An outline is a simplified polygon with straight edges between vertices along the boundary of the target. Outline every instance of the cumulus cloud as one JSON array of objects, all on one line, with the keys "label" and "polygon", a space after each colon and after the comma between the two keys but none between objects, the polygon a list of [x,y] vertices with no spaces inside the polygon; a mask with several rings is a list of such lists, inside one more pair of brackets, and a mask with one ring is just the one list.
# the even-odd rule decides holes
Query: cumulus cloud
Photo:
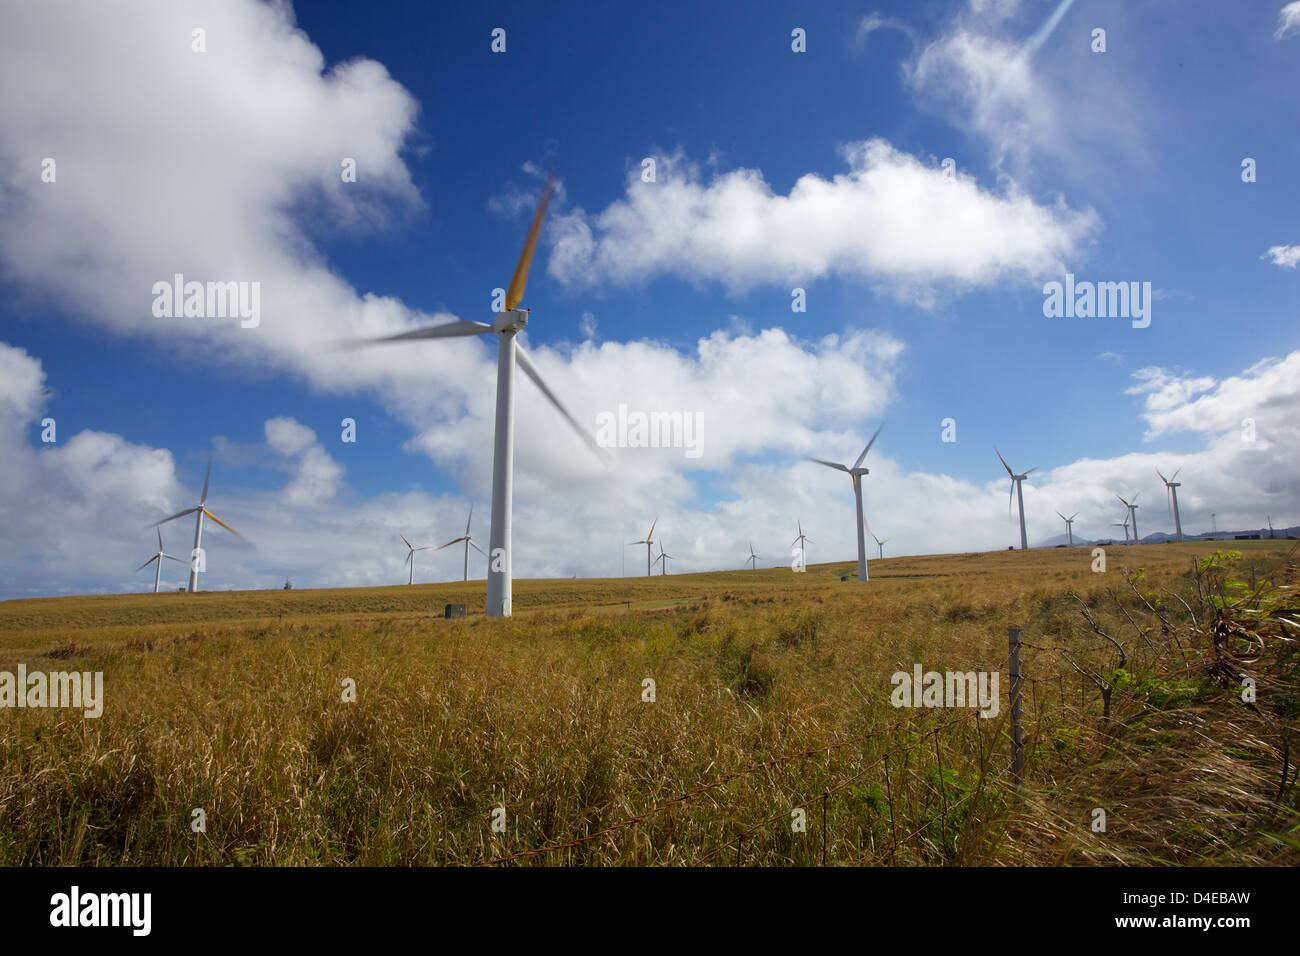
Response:
[{"label": "cumulus cloud", "polygon": [[1263,258],[1269,258],[1275,266],[1287,268],[1295,268],[1300,262],[1300,245],[1279,245],[1270,247]]},{"label": "cumulus cloud", "polygon": [[1288,3],[1279,11],[1278,23],[1274,35],[1275,39],[1279,40],[1300,33],[1300,0]]},{"label": "cumulus cloud", "polygon": [[284,491],[285,498],[291,504],[301,506],[316,506],[326,503],[336,496],[344,470],[319,443],[314,431],[291,418],[278,417],[266,420],[264,428],[268,445],[282,456],[290,460],[294,477]]},{"label": "cumulus cloud", "polygon": [[1008,183],[999,192],[987,191],[966,175],[949,179],[938,165],[928,165],[879,138],[851,144],[842,151],[849,170],[827,179],[811,173],[800,178],[787,196],[775,193],[758,170],[738,169],[705,178],[700,168],[679,154],[657,157],[657,182],[644,184],[635,170],[629,172],[625,196],[593,216],[579,208],[556,219],[551,232],[556,237],[549,272],[569,285],[638,283],[666,273],[696,281],[716,281],[737,292],[761,284],[801,282],[832,275],[872,280],[895,288],[924,289],[939,283],[978,287],[1008,278],[1023,279],[1058,270],[1099,227],[1093,210],[1073,210],[1061,202],[1043,206]]}]

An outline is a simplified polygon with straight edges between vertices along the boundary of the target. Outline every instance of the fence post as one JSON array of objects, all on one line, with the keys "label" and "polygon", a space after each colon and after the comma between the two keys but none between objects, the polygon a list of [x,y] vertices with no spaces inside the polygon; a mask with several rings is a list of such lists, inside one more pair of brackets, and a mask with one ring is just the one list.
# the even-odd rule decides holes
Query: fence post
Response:
[{"label": "fence post", "polygon": [[1015,787],[1018,791],[1023,783],[1024,754],[1021,717],[1022,713],[1021,687],[1022,683],[1020,650],[1021,646],[1020,639],[1021,629],[1017,627],[1009,627],[1009,653],[1011,720],[1012,758],[1012,773]]}]

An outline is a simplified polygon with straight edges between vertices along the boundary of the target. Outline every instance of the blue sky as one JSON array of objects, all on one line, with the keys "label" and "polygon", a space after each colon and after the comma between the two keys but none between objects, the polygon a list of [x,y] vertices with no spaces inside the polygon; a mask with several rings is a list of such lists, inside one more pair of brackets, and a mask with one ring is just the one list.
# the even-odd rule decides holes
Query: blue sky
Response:
[{"label": "blue sky", "polygon": [[[697,463],[672,450],[618,449],[616,466],[602,470],[522,381],[515,554],[517,575],[619,574],[621,545],[656,517],[683,570],[740,565],[747,543],[783,564],[798,511],[827,559],[852,557],[851,489],[799,456],[852,457],[881,420],[879,481],[868,480],[869,520],[900,554],[1003,547],[1013,539],[994,441],[1017,468],[1041,466],[1026,495],[1032,542],[1047,543],[1062,530],[1053,510],[1082,511],[1076,532],[1099,537],[1119,514],[1114,492],[1142,490],[1152,531],[1168,523],[1154,466],[1183,467],[1185,526],[1296,524],[1298,198],[1296,189],[1300,5],[1280,3],[958,2],[842,4],[566,4],[238,4],[137,4],[116,19],[94,4],[55,3],[15,12],[0,45],[0,280],[9,457],[0,597],[144,587],[129,570],[151,553],[147,523],[191,503],[215,448],[213,508],[248,540],[210,539],[208,587],[398,583],[403,577],[398,529],[442,543],[476,499],[486,536],[493,360],[488,343],[426,343],[349,360],[314,344],[459,317],[489,321],[492,289],[507,284],[545,169],[561,177],[528,288],[528,343],[547,377],[584,422],[619,404],[704,414],[708,445]],[[151,316],[149,285],[182,270],[192,279],[254,279],[263,285],[262,325]],[[1069,271],[1082,280],[1151,283],[1152,320],[1045,318],[1042,286]],[[442,551],[420,577],[453,578],[459,559]],[[338,182],[342,156],[358,158],[358,183]],[[358,421],[358,443],[338,441],[343,417]],[[59,442],[40,442],[44,417],[56,419]],[[939,441],[943,418],[957,419],[957,442]],[[643,158],[656,158],[657,182],[640,182]],[[41,159],[53,156],[58,181],[40,181]],[[807,312],[791,312],[792,288],[806,289]],[[1256,441],[1240,438],[1243,417],[1257,421]],[[506,52],[489,50],[496,27],[506,30]],[[791,51],[792,29],[806,31],[806,52]],[[1257,181],[1242,182],[1244,158],[1256,161]],[[1025,43],[1060,14],[1032,54]],[[204,52],[191,49],[193,27],[206,30]]]}]

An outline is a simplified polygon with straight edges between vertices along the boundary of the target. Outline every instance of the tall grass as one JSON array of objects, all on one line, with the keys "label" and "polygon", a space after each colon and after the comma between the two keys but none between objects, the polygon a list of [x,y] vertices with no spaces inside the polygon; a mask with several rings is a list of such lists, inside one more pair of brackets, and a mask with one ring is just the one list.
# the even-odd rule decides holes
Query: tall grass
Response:
[{"label": "tall grass", "polygon": [[[480,583],[354,590],[73,598],[0,604],[0,668],[105,671],[105,715],[30,709],[0,711],[0,865],[471,864],[517,855],[516,865],[1171,863],[1296,862],[1294,791],[1280,782],[1285,740],[1297,721],[1296,652],[1266,627],[1268,653],[1249,665],[1265,689],[1254,711],[1215,672],[1217,653],[1200,614],[1210,599],[1190,569],[1212,544],[1109,548],[1110,572],[1094,575],[1085,549],[873,561],[870,585],[840,584],[849,566],[596,581],[517,582],[514,619],[484,620]],[[1001,670],[1004,707],[995,720],[951,710],[894,710],[889,676],[918,662],[927,670]],[[1013,623],[1024,628],[1029,767],[1023,792],[1008,784],[1006,630]],[[1269,579],[1270,594],[1285,594],[1285,555],[1269,542],[1254,542],[1230,574]],[[1126,668],[1080,611],[1080,600],[1100,628],[1125,646]],[[466,602],[481,615],[443,621],[442,603]],[[1106,833],[1092,830],[1096,807],[1108,812]],[[191,829],[194,808],[206,811],[206,832]],[[1197,626],[1163,587],[1198,611]],[[344,702],[344,679],[356,681],[356,702]],[[1104,717],[1101,685],[1110,686],[1111,714]],[[505,832],[492,828],[496,808],[504,808]],[[645,679],[654,680],[655,702],[643,701]],[[1130,588],[1122,566],[1143,574]],[[801,809],[806,829],[790,826]]]}]

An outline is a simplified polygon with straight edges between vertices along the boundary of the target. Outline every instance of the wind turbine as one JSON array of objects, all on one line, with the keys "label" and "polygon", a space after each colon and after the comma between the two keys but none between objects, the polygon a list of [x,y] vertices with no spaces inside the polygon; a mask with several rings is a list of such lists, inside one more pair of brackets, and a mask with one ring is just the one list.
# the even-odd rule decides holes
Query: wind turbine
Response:
[{"label": "wind turbine", "polygon": [[465,534],[461,537],[452,540],[434,550],[441,550],[454,544],[462,542],[465,544],[464,555],[464,581],[468,581],[468,551],[471,546],[481,554],[487,555],[477,545],[473,544],[470,530],[470,526],[472,521],[473,503],[471,503]]},{"label": "wind turbine", "polygon": [[1118,495],[1116,496],[1125,506],[1128,510],[1131,517],[1133,534],[1132,536],[1134,544],[1140,543],[1138,535],[1138,531],[1136,519],[1136,511],[1137,507],[1136,502],[1141,492],[1134,495],[1132,502],[1126,501]]},{"label": "wind turbine", "polygon": [[1182,485],[1174,480],[1182,467],[1174,471],[1171,477],[1167,478],[1157,469],[1157,473],[1167,488],[1167,496],[1171,507],[1176,529],[1176,536],[1179,541],[1183,540],[1183,534],[1181,528],[1181,522],[1176,489]]},{"label": "wind turbine", "polygon": [[1122,523],[1112,523],[1111,527],[1123,527],[1125,535],[1125,543],[1127,546],[1130,542],[1129,535],[1129,523],[1127,515]]},{"label": "wind turbine", "polygon": [[878,539],[873,532],[872,536],[878,546],[879,551],[878,555],[880,559],[883,559],[883,544],[887,542],[890,539]]},{"label": "wind turbine", "polygon": [[752,542],[750,542],[749,547],[750,554],[747,560],[751,561],[751,569],[755,571],[758,557],[754,552],[752,546]]},{"label": "wind turbine", "polygon": [[858,580],[864,583],[868,578],[864,532],[865,522],[860,478],[870,473],[868,469],[860,467],[883,427],[883,423],[877,429],[856,461],[852,469],[842,464],[814,458],[807,459],[850,474],[852,481],[856,500],[858,563]]},{"label": "wind turbine", "polygon": [[1066,524],[1067,532],[1068,546],[1073,547],[1072,532],[1072,522],[1077,516],[1077,512],[1068,518],[1058,511],[1056,512]]},{"label": "wind turbine", "polygon": [[153,557],[149,559],[136,569],[137,573],[152,563],[157,562],[155,577],[154,593],[158,593],[160,583],[161,559],[166,558],[184,564],[184,559],[166,554],[163,548],[160,530],[156,528],[158,539],[158,550]]},{"label": "wind turbine", "polygon": [[676,559],[673,555],[666,553],[663,548],[662,540],[659,542],[660,554],[655,560],[661,564],[661,576],[666,575],[666,561],[669,559]]},{"label": "wind turbine", "polygon": [[413,584],[414,554],[415,552],[429,549],[429,546],[415,548],[404,536],[399,534],[408,549],[408,555],[404,562],[410,565],[410,570],[408,576],[408,585]]},{"label": "wind turbine", "polygon": [[802,565],[806,567],[806,541],[811,540],[802,531],[801,520],[797,519],[798,535],[792,542],[791,548],[798,543],[800,547]]},{"label": "wind turbine", "polygon": [[192,593],[197,591],[198,578],[201,562],[201,538],[204,516],[210,518],[219,525],[236,536],[242,539],[240,534],[205,508],[209,484],[212,459],[209,457],[200,501],[197,506],[183,511],[163,519],[149,526],[156,528],[162,524],[190,514],[196,514],[196,522],[193,549],[190,561],[190,572],[188,590]]},{"label": "wind turbine", "polygon": [[1021,544],[1021,550],[1027,550],[1027,540],[1025,524],[1022,489],[1022,482],[1032,471],[1036,470],[1037,466],[1017,475],[1001,455],[995,445],[995,451],[1011,479],[1013,485],[1009,491],[1008,509],[1010,509],[1011,496],[1013,492],[1018,500]]},{"label": "wind turbine", "polygon": [[485,612],[488,617],[509,617],[512,612],[512,517],[514,433],[514,374],[516,365],[528,376],[560,414],[598,456],[607,455],[547,386],[516,339],[516,335],[529,322],[530,310],[520,308],[538,235],[555,185],[554,175],[547,179],[500,312],[491,324],[468,320],[461,320],[355,343],[359,345],[422,339],[437,339],[494,333],[498,340],[497,381],[489,558]]},{"label": "wind turbine", "polygon": [[641,544],[645,544],[647,548],[647,576],[651,576],[651,570],[652,562],[651,558],[652,552],[652,539],[654,528],[657,523],[657,517],[652,524],[651,528],[645,539],[628,543],[628,546]]}]

